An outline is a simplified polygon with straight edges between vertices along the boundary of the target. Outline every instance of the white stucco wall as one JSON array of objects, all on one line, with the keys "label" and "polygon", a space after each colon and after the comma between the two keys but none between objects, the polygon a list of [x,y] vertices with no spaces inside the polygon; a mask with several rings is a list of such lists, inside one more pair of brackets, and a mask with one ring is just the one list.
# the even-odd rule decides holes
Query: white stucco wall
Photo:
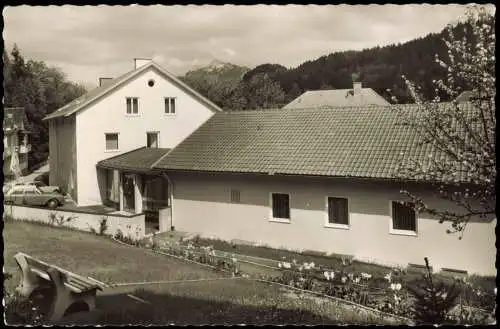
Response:
[{"label": "white stucco wall", "polygon": [[50,167],[49,180],[50,184],[62,187],[66,192],[70,194],[74,201],[78,201],[77,190],[77,171],[78,167],[76,154],[77,154],[75,133],[76,129],[76,125],[75,116],[65,118],[59,118],[49,121],[49,169]]},{"label": "white stucco wall", "polygon": [[[173,148],[196,129],[214,113],[204,105],[168,81],[155,69],[150,68],[134,79],[84,110],[77,113],[76,118],[77,153],[78,173],[77,179],[78,193],[78,205],[85,205],[100,204],[102,201],[99,192],[95,164],[101,160],[121,154],[146,145],[146,133],[160,131],[160,148]],[[105,133],[119,133],[119,151],[105,151]],[[126,97],[139,97],[139,115],[131,116],[126,114]],[[176,115],[165,114],[164,97],[176,97]],[[152,78],[155,82],[154,87],[149,87],[147,82]]]},{"label": "white stucco wall", "polygon": [[[261,243],[273,247],[300,250],[315,250],[330,253],[352,255],[361,260],[391,265],[424,264],[424,257],[429,257],[432,266],[437,270],[443,267],[466,270],[470,273],[495,274],[495,230],[496,220],[489,223],[469,223],[462,241],[458,236],[446,233],[449,223],[439,224],[437,220],[419,214],[416,237],[390,234],[390,199],[403,200],[399,186],[373,183],[354,183],[323,180],[262,177],[186,175],[170,174],[174,184],[173,223],[176,230],[199,233],[204,236],[213,236],[228,240],[237,239]],[[326,195],[349,198],[350,229],[325,228],[326,216]],[[271,210],[269,205],[271,192],[290,193],[291,213],[291,223],[278,223],[269,221]],[[241,190],[241,204],[230,204],[230,188]],[[431,197],[427,202],[442,202]]]},{"label": "white stucco wall", "polygon": [[[135,239],[140,239],[144,237],[145,233],[145,214],[139,214],[127,217],[123,216],[107,214],[108,215],[79,212],[47,209],[35,207],[12,205],[4,205],[5,209],[3,216],[10,216],[15,220],[24,220],[38,222],[47,224],[51,223],[50,217],[52,213],[59,219],[61,215],[66,219],[69,217],[73,219],[64,222],[63,227],[68,227],[82,231],[91,232],[93,228],[95,232],[99,232],[100,221],[106,217],[107,229],[103,234],[114,236],[119,229],[123,234]],[[57,223],[53,226],[59,226]]]}]

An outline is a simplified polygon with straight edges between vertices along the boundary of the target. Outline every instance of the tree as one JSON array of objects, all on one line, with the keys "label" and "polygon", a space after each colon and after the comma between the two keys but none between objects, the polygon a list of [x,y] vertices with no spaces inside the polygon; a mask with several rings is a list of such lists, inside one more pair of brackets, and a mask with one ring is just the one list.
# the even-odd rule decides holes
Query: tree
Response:
[{"label": "tree", "polygon": [[17,46],[13,46],[10,59],[8,55],[4,50],[4,78],[5,106],[22,107],[25,109],[27,120],[27,128],[30,132],[30,141],[32,148],[28,158],[28,165],[32,167],[46,160],[48,155],[48,123],[42,120],[45,116],[85,93],[85,88],[80,85],[67,81],[63,72],[56,68],[48,68],[44,62],[32,60],[25,60]]},{"label": "tree", "polygon": [[[434,181],[440,196],[456,205],[456,211],[441,209],[429,205],[413,191],[402,190],[410,198],[412,206],[419,212],[426,212],[439,218],[440,222],[450,221],[452,229],[446,232],[460,232],[460,239],[467,224],[472,218],[486,220],[495,215],[496,203],[496,193],[495,186],[496,176],[495,129],[496,125],[495,108],[495,16],[488,13],[484,6],[475,6],[468,9],[461,38],[457,36],[457,31],[451,26],[447,27],[448,36],[445,40],[448,52],[447,60],[436,56],[436,61],[447,73],[445,78],[433,81],[436,95],[434,99],[428,100],[423,97],[421,90],[416,84],[403,76],[409,91],[419,109],[418,113],[405,113],[405,124],[416,130],[422,139],[422,145],[432,146],[426,162],[413,158],[401,165],[399,173],[400,178],[409,179],[427,177]],[[456,99],[464,91],[470,91],[469,102],[462,102]],[[453,100],[448,103],[440,103],[441,95]]]},{"label": "tree", "polygon": [[250,109],[279,107],[283,106],[285,95],[279,83],[273,80],[265,73],[259,73],[254,75],[253,75],[248,83],[248,92],[247,97],[248,105]]}]

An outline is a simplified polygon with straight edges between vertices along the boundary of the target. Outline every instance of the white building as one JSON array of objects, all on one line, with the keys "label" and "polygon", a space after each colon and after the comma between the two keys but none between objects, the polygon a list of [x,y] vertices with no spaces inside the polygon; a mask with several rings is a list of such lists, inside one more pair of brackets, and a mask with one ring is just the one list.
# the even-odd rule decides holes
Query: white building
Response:
[{"label": "white building", "polygon": [[[146,59],[134,59],[134,66],[132,70],[117,78],[99,78],[100,86],[50,114],[44,120],[49,120],[50,184],[60,186],[68,192],[79,206],[114,204],[120,211],[131,207],[134,212],[143,212],[142,194],[146,189],[151,194],[160,188],[143,186],[142,177],[134,174],[137,170],[111,170],[97,166],[98,162],[140,149],[140,160],[155,158],[163,155],[194,131],[221,108],[205,98],[153,61]],[[155,186],[162,186],[166,189],[168,184],[151,183]],[[164,191],[156,191],[162,195]]]}]

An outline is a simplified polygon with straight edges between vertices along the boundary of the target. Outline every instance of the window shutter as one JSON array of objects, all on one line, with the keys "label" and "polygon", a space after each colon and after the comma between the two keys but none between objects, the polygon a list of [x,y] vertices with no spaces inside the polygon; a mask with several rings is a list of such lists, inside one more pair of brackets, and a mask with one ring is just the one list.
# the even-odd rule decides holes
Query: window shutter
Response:
[{"label": "window shutter", "polygon": [[131,100],[130,98],[126,98],[126,112],[127,114],[131,114],[132,112],[132,107]]},{"label": "window shutter", "polygon": [[175,112],[175,98],[171,98],[170,101],[171,104],[170,109],[171,113],[174,114]]},{"label": "window shutter", "polygon": [[329,223],[336,224],[344,224],[348,225],[348,199],[342,198],[328,197],[328,219]]},{"label": "window shutter", "polygon": [[136,114],[138,113],[138,100],[137,98],[133,98],[133,113]]}]

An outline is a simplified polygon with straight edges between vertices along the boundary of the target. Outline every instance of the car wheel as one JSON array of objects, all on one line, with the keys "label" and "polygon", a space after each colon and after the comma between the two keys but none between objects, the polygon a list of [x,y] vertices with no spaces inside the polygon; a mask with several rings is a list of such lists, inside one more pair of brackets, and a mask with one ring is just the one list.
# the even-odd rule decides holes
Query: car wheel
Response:
[{"label": "car wheel", "polygon": [[52,208],[56,208],[59,204],[59,202],[57,200],[53,199],[52,199],[48,201],[47,204],[48,207],[54,209]]}]

